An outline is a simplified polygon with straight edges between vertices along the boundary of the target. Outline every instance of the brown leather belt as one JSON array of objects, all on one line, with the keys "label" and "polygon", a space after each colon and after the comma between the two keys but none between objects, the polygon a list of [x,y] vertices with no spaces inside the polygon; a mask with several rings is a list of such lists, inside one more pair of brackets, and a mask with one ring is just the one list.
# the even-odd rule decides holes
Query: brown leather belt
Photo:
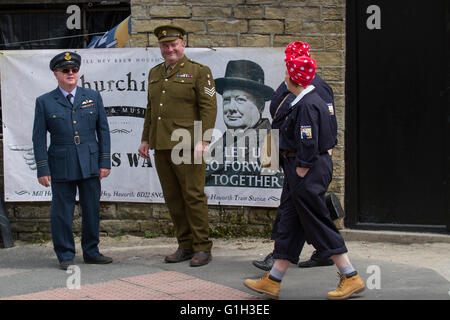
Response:
[{"label": "brown leather belt", "polygon": [[296,157],[296,153],[294,152],[283,151],[281,154],[284,158],[287,158]]}]

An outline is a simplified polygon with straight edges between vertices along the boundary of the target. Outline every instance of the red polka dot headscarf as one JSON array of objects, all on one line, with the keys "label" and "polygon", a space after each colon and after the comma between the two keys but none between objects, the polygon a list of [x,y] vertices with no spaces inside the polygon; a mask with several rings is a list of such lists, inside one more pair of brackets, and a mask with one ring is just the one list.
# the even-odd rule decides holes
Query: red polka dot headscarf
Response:
[{"label": "red polka dot headscarf", "polygon": [[311,57],[311,55],[309,51],[309,44],[299,41],[298,41],[290,43],[286,48],[285,51],[286,56],[290,55],[289,56],[294,58],[300,56],[307,55],[305,56]]},{"label": "red polka dot headscarf", "polygon": [[285,59],[287,70],[292,80],[296,83],[306,88],[311,82],[315,74],[317,66],[316,60],[312,59],[309,50],[309,45],[306,43],[298,41],[293,42],[286,47],[285,52],[286,57]]}]

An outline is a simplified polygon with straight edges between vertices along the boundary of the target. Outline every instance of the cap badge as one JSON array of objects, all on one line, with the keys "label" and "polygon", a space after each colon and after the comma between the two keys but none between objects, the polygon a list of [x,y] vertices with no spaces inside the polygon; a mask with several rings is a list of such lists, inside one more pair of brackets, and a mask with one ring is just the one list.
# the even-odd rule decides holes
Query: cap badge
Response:
[{"label": "cap badge", "polygon": [[161,36],[166,36],[167,35],[167,31],[165,30],[163,30],[161,34],[163,35]]},{"label": "cap badge", "polygon": [[66,52],[68,53],[65,53],[65,55],[64,59],[68,61],[72,59],[72,55],[71,57],[70,53]]}]

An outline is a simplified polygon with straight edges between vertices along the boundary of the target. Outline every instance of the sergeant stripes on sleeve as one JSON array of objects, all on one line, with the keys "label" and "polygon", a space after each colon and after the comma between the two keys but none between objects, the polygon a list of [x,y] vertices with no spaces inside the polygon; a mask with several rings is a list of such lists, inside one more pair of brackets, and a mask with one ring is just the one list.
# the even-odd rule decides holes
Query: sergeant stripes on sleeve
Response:
[{"label": "sergeant stripes on sleeve", "polygon": [[210,88],[204,87],[205,91],[206,94],[212,97],[214,96],[215,92],[215,87]]}]

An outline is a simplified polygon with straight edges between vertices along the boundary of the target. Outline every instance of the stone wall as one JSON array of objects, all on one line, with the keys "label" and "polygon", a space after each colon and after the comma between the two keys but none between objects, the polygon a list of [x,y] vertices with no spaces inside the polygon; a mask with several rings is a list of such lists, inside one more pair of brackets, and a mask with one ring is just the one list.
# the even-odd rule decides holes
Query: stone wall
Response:
[{"label": "stone wall", "polygon": [[[345,168],[344,158],[345,100],[344,92],[345,64],[345,0],[289,0],[285,1],[275,0],[198,0],[190,2],[175,0],[131,0],[131,9],[133,21],[131,47],[159,46],[152,32],[155,27],[162,24],[176,23],[187,30],[187,47],[284,47],[290,42],[300,40],[310,43],[312,56],[318,61],[318,73],[334,88],[336,113],[339,127],[338,144],[333,154],[334,166],[333,180],[329,190],[337,194],[343,205]],[[166,205],[157,204],[109,203],[105,202],[101,207],[101,231],[103,235],[116,236],[124,234],[131,234],[152,237],[159,235],[173,235],[173,227]],[[276,209],[263,208],[210,206],[210,226],[213,237],[250,235],[268,237],[276,214]],[[50,239],[50,230],[49,203],[7,203],[6,208],[14,237],[23,240],[40,241]],[[74,220],[74,233],[80,234],[80,210],[77,205]],[[336,221],[337,226],[342,228],[342,221]]]},{"label": "stone wall", "polygon": [[[110,203],[102,202],[100,216],[101,216],[100,231],[101,235],[110,236],[119,236],[127,234],[148,237],[164,236],[174,236],[173,225],[171,221],[167,207],[163,204]],[[264,208],[228,207],[210,206],[210,229],[212,237],[225,237],[246,236],[269,237],[276,211]],[[7,203],[6,209],[14,239],[39,242],[51,239],[50,228],[50,204],[42,202],[21,204]],[[77,235],[81,235],[81,212],[78,204],[75,209],[73,231]]]}]

